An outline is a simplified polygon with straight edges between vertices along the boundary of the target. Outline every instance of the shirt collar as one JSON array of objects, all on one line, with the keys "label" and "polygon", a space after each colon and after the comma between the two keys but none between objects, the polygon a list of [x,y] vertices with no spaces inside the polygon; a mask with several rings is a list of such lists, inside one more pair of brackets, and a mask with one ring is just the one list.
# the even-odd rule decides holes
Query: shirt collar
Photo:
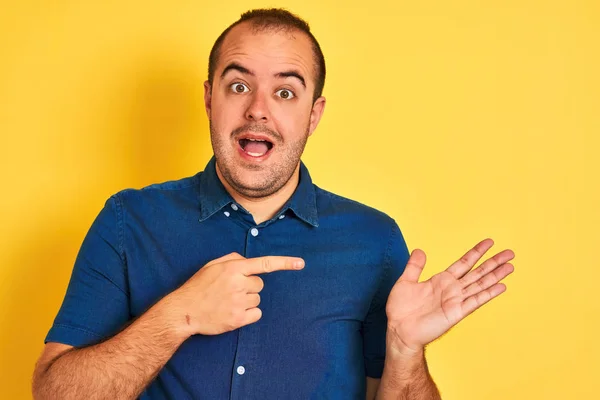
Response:
[{"label": "shirt collar", "polygon": [[232,203],[234,201],[221,182],[216,172],[216,162],[214,156],[213,156],[200,176],[200,191],[199,195],[201,216],[199,221],[204,221],[228,204]]},{"label": "shirt collar", "polygon": [[315,188],[307,168],[306,167],[303,162],[300,162],[300,174],[299,183],[294,193],[288,202],[283,208],[284,213],[287,208],[289,208],[294,212],[296,216],[314,227],[319,227]]},{"label": "shirt collar", "polygon": [[[216,161],[214,156],[213,156],[200,176],[200,191],[199,195],[201,216],[199,221],[204,221],[227,205],[234,202],[234,200],[224,187],[216,172]],[[299,183],[293,195],[282,209],[282,213],[289,209],[293,211],[298,218],[315,227],[318,227],[318,218],[315,189],[308,170],[302,161],[300,164],[300,176]]]}]

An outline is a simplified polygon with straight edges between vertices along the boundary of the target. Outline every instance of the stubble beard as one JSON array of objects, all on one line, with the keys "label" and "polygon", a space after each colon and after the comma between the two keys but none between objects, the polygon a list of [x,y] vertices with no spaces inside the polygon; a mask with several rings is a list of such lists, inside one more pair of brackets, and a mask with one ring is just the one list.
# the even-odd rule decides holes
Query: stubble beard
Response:
[{"label": "stubble beard", "polygon": [[[227,137],[217,133],[211,121],[209,121],[212,147],[220,173],[227,183],[239,194],[247,198],[256,199],[268,197],[276,193],[284,187],[292,177],[299,163],[307,142],[309,134],[309,124],[305,130],[305,134],[299,139],[293,142],[284,142],[280,135],[260,126],[255,125],[247,128],[248,131],[270,133],[270,137],[277,138],[273,151],[278,151],[282,158],[280,162],[266,166],[236,165],[235,158],[237,149],[231,147],[231,139],[237,130]],[[251,170],[256,175],[251,182],[245,182],[239,169]]]}]

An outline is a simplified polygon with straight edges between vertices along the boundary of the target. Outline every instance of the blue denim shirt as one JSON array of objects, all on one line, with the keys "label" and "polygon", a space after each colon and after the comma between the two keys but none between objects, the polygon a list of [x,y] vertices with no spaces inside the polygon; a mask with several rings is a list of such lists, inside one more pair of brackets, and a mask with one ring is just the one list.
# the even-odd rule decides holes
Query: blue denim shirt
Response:
[{"label": "blue denim shirt", "polygon": [[279,271],[261,275],[264,283],[261,299],[262,318],[256,323],[216,336],[194,335],[184,342],[140,397],[148,399],[364,399],[366,377],[381,378],[385,355],[386,316],[385,305],[390,290],[403,271],[409,256],[405,242],[396,222],[382,212],[323,190],[314,185],[305,166],[301,164],[300,182],[292,197],[272,219],[256,225],[251,215],[232,199],[217,178],[214,157],[203,171],[192,177],[150,186],[140,190],[126,189],[109,198],[87,234],[77,257],[63,304],[45,340],[79,347],[95,344],[116,334],[131,320],[139,316],[160,299],[180,286],[207,262],[232,252],[248,257],[283,255],[303,257],[306,267],[299,271]]}]

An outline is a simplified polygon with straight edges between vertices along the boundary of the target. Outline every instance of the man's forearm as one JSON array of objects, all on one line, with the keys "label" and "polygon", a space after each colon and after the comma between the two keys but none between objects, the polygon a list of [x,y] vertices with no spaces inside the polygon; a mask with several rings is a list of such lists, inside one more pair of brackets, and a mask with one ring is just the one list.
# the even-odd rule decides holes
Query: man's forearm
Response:
[{"label": "man's forearm", "polygon": [[440,394],[432,378],[429,373],[424,353],[424,350],[413,353],[397,351],[388,346],[382,378],[378,390],[376,400],[441,400]]},{"label": "man's forearm", "polygon": [[169,312],[170,299],[166,297],[150,309],[124,330],[110,339],[97,345],[79,349],[72,349],[61,355],[47,365],[44,371],[36,371],[33,388],[35,399],[42,399],[131,399],[137,397],[153,379],[187,337],[179,327],[178,317]]}]

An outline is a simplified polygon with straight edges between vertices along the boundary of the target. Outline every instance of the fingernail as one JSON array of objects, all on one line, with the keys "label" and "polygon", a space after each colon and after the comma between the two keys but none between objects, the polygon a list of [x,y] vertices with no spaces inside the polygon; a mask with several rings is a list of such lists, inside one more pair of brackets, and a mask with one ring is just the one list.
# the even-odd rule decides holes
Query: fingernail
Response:
[{"label": "fingernail", "polygon": [[296,269],[302,269],[304,266],[304,261],[302,260],[296,260],[295,262],[294,260],[293,267]]}]

